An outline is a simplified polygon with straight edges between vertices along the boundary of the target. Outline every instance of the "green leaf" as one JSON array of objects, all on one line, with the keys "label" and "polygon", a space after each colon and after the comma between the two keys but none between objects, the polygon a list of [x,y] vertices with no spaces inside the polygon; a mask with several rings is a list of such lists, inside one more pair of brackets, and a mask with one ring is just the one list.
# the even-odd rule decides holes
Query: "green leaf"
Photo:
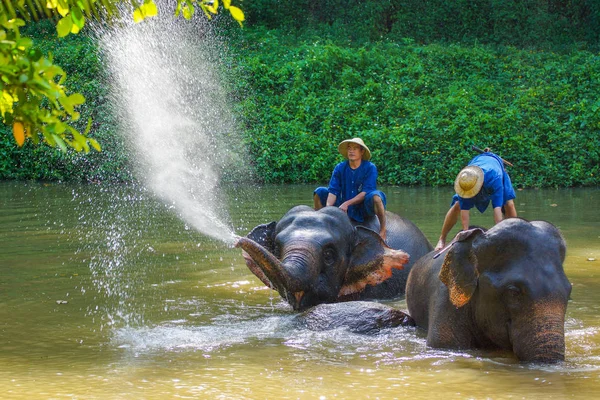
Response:
[{"label": "green leaf", "polygon": [[33,42],[32,39],[28,38],[26,38],[20,37],[16,42],[16,46],[19,50],[24,51],[29,48],[33,46]]},{"label": "green leaf", "polygon": [[90,117],[89,116],[86,128],[84,132],[84,135],[86,135],[90,132],[92,125],[92,118]]},{"label": "green leaf", "polygon": [[78,93],[74,93],[68,97],[71,104],[75,105],[73,106],[79,105],[85,103],[85,98],[82,94]]},{"label": "green leaf", "polygon": [[134,22],[137,23],[142,22],[144,19],[143,11],[142,11],[141,7],[134,10],[133,17]]},{"label": "green leaf", "polygon": [[152,17],[157,15],[158,13],[158,11],[156,5],[153,1],[149,0],[151,1],[146,2],[142,7],[144,7],[144,10],[146,17]]},{"label": "green leaf", "polygon": [[69,97],[61,96],[59,96],[58,99],[59,102],[62,107],[70,114],[71,114],[74,112],[74,108]]},{"label": "green leaf", "polygon": [[58,121],[51,125],[53,128],[53,132],[60,135],[64,133],[66,131],[67,125],[64,123],[60,121]]},{"label": "green leaf", "polygon": [[34,62],[38,61],[43,55],[43,54],[39,49],[35,48],[33,49],[31,49],[28,55],[29,59]]},{"label": "green leaf", "polygon": [[70,127],[68,127],[71,132],[76,143],[78,143],[85,152],[88,153],[89,151],[89,146],[87,143],[88,138],[81,134],[75,129],[69,126]]},{"label": "green leaf", "polygon": [[71,10],[71,15],[73,23],[76,26],[80,29],[82,29],[85,23],[85,18],[82,11],[79,7],[73,7]]},{"label": "green leaf", "polygon": [[55,134],[52,134],[52,138],[53,138],[56,144],[63,152],[67,152],[67,147],[63,139],[59,136]]},{"label": "green leaf", "polygon": [[93,148],[99,152],[103,151],[102,150],[100,145],[99,144],[96,140],[92,138],[88,138],[89,141]]},{"label": "green leaf", "polygon": [[58,4],[57,9],[61,16],[65,17],[69,12],[69,4],[64,0],[58,0]]},{"label": "green leaf", "polygon": [[67,36],[71,32],[73,25],[71,15],[67,15],[67,16],[61,19],[57,24],[57,32],[59,37],[63,37]]},{"label": "green leaf", "polygon": [[240,8],[234,6],[230,6],[229,9],[230,12],[233,18],[240,23],[245,20],[245,16],[243,12]]},{"label": "green leaf", "polygon": [[194,7],[191,5],[186,4],[183,7],[182,13],[185,19],[190,20],[192,17],[194,13]]}]

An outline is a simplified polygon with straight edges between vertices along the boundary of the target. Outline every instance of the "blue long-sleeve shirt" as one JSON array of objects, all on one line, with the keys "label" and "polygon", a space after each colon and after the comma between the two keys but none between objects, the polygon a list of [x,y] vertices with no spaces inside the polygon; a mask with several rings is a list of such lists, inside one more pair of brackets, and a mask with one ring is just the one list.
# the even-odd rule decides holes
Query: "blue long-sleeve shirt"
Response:
[{"label": "blue long-sleeve shirt", "polygon": [[[369,193],[377,189],[376,182],[378,174],[376,166],[369,161],[363,160],[358,168],[352,169],[347,161],[337,164],[333,171],[328,188],[329,193],[333,194],[337,197],[336,202],[336,206],[353,198],[362,192]],[[348,209],[348,213],[349,217],[361,223],[364,219],[362,207],[352,205]]]}]

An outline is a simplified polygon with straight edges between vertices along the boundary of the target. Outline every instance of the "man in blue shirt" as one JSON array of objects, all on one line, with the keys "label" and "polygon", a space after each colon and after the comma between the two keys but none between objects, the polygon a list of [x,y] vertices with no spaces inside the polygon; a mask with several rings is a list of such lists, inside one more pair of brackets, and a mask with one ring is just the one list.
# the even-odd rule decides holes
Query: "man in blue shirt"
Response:
[{"label": "man in blue shirt", "polygon": [[462,169],[455,180],[454,187],[456,193],[453,197],[450,209],[446,215],[439,240],[435,248],[437,250],[442,249],[445,245],[447,235],[456,223],[460,214],[463,230],[469,229],[469,209],[476,207],[482,213],[486,210],[491,200],[495,224],[503,220],[502,207],[507,218],[516,217],[517,213],[514,205],[515,193],[508,174],[504,168],[502,159],[493,153],[487,151],[472,159],[466,167]]},{"label": "man in blue shirt", "polygon": [[377,169],[375,165],[370,162],[371,154],[368,148],[360,138],[354,138],[340,142],[338,150],[347,160],[336,165],[333,171],[328,188],[320,187],[314,191],[314,206],[316,211],[325,206],[336,206],[347,213],[350,219],[360,223],[365,221],[365,217],[377,215],[380,225],[380,235],[385,241],[386,237],[386,224],[385,211],[386,199],[384,193],[376,189]]}]

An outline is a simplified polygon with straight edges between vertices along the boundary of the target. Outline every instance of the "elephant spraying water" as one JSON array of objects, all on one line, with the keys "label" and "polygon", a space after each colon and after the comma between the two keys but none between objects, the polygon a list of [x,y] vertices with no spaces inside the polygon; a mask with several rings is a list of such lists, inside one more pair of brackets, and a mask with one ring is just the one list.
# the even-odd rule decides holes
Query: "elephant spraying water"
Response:
[{"label": "elephant spraying water", "polygon": [[304,310],[318,304],[353,300],[393,298],[404,295],[407,276],[414,261],[432,250],[432,246],[422,233],[413,223],[387,211],[387,243],[378,235],[379,227],[376,216],[355,227],[344,212],[336,207],[326,207],[318,211],[306,206],[296,206],[288,211],[279,221],[257,226],[245,237],[239,238],[236,245],[244,250],[243,255],[250,270],[266,285],[276,290],[296,310]]}]

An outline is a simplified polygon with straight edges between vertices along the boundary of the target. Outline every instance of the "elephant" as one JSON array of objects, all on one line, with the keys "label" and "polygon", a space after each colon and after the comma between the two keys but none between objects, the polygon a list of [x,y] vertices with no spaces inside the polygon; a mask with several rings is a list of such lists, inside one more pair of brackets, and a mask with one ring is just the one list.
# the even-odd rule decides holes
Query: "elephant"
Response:
[{"label": "elephant", "polygon": [[[409,274],[406,291],[406,302],[409,315],[413,318],[419,330],[425,330],[427,345],[434,348],[471,349],[500,349],[512,351],[519,361],[549,363],[563,361],[565,353],[564,322],[566,310],[572,287],[564,272],[563,265],[566,253],[566,244],[558,229],[550,223],[542,221],[528,221],[518,218],[509,218],[500,222],[488,230],[474,228],[459,232],[451,244],[441,251],[428,253],[416,262]],[[446,250],[446,255],[438,258]]]},{"label": "elephant", "polygon": [[414,327],[415,323],[413,319],[404,312],[387,305],[375,302],[359,301],[350,301],[352,302],[334,303],[325,303],[317,305],[298,315],[297,319],[300,325],[310,330],[317,331],[322,331],[334,329],[344,328],[354,333],[365,334],[375,334],[386,328],[407,327]]},{"label": "elephant", "polygon": [[317,211],[307,206],[294,206],[279,221],[257,226],[245,237],[238,238],[236,246],[242,248],[247,267],[266,285],[274,289],[298,312],[319,304],[355,300],[395,298],[404,295],[407,276],[413,261],[432,250],[432,246],[424,235],[412,222],[393,213],[386,212],[387,243],[379,236],[379,224],[376,215],[359,225],[352,222],[345,212],[336,207],[326,207]]}]

